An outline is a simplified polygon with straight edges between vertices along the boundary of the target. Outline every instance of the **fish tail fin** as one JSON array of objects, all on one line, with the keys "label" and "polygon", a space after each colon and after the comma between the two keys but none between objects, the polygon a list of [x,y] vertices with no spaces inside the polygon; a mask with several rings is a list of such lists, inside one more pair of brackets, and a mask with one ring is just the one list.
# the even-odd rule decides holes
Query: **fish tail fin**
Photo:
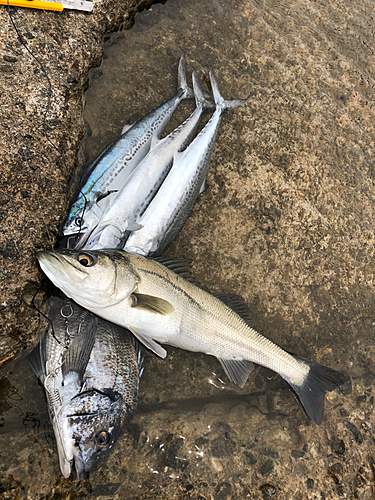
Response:
[{"label": "fish tail fin", "polygon": [[324,410],[324,400],[326,392],[334,390],[348,380],[347,376],[335,370],[320,364],[304,359],[304,358],[293,355],[294,358],[308,366],[309,370],[305,378],[301,384],[293,384],[287,377],[283,377],[291,386],[298,396],[306,412],[315,423],[319,425],[321,422]]},{"label": "fish tail fin", "polygon": [[221,107],[222,111],[233,109],[243,105],[247,102],[247,99],[236,99],[228,101],[224,100],[219,90],[218,84],[212,68],[210,68],[209,76],[215,103],[217,107]]},{"label": "fish tail fin", "polygon": [[187,68],[185,56],[183,53],[182,55],[179,62],[178,71],[178,90],[182,90],[184,92],[183,97],[184,98],[193,98],[194,96],[194,91],[188,86],[187,79]]},{"label": "fish tail fin", "polygon": [[193,71],[192,76],[193,86],[196,104],[197,109],[199,107],[203,109],[215,108],[214,104],[206,99],[201,87],[198,77],[195,71]]}]

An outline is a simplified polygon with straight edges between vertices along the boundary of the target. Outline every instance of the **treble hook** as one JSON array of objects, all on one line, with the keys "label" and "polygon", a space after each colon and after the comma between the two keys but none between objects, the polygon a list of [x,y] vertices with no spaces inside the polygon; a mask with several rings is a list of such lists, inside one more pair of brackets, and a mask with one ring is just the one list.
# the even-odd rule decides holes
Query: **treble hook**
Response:
[{"label": "treble hook", "polygon": [[78,326],[78,328],[77,333],[70,333],[69,329],[69,325],[67,325],[66,330],[66,332],[69,338],[74,338],[80,335],[82,324],[84,320],[84,317],[80,322]]}]

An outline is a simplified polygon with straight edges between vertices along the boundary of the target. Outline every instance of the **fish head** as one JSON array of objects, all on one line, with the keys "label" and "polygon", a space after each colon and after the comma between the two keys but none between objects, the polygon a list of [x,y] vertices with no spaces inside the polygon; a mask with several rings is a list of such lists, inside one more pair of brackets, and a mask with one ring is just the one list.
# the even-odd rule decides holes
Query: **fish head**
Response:
[{"label": "fish head", "polygon": [[78,251],[65,249],[63,250],[38,252],[37,256],[40,266],[50,280],[68,296],[74,300],[80,305],[90,310],[98,308],[104,308],[118,303],[131,295],[136,288],[139,281],[139,277],[131,265],[129,260],[124,252],[114,250],[96,251]]},{"label": "fish head", "polygon": [[135,409],[128,406],[120,394],[110,389],[97,391],[93,389],[77,395],[66,404],[55,418],[53,422],[57,445],[60,467],[63,477],[69,477],[74,467],[78,480],[82,480],[86,474],[93,470],[96,466],[106,455],[123,432],[134,415]]},{"label": "fish head", "polygon": [[73,247],[73,242],[70,242],[71,246],[70,248],[79,248],[83,246],[90,234],[98,224],[103,214],[104,209],[106,205],[99,204],[91,199],[83,203],[81,197],[72,206],[65,223],[63,227],[63,234],[66,236],[76,236]]},{"label": "fish head", "polygon": [[63,231],[64,235],[71,235],[76,233],[80,231],[84,232],[88,231],[85,222],[84,217],[86,210],[85,201],[83,197],[79,197],[77,201],[71,206],[68,216],[65,222],[63,227]]}]

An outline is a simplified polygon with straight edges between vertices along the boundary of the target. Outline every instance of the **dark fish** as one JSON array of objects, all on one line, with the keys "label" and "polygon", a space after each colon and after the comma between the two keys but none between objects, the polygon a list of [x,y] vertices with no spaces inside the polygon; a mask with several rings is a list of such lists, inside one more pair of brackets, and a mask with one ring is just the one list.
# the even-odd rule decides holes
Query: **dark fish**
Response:
[{"label": "dark fish", "polygon": [[56,439],[61,471],[64,477],[69,477],[74,465],[79,480],[96,466],[112,447],[133,417],[137,407],[139,388],[139,381],[142,371],[142,355],[138,344],[129,331],[99,318],[66,298],[51,297],[49,301],[51,320],[51,324],[34,349],[28,356],[29,365],[40,380],[46,392],[50,416]]}]

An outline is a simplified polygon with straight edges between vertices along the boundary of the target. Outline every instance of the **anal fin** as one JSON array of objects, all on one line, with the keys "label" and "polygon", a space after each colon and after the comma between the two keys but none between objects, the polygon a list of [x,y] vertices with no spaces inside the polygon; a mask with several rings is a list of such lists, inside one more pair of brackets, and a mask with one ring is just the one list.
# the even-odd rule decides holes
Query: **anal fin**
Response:
[{"label": "anal fin", "polygon": [[222,359],[218,358],[226,374],[231,382],[236,383],[239,387],[243,388],[247,380],[249,375],[254,369],[254,365],[251,361],[245,360]]}]

